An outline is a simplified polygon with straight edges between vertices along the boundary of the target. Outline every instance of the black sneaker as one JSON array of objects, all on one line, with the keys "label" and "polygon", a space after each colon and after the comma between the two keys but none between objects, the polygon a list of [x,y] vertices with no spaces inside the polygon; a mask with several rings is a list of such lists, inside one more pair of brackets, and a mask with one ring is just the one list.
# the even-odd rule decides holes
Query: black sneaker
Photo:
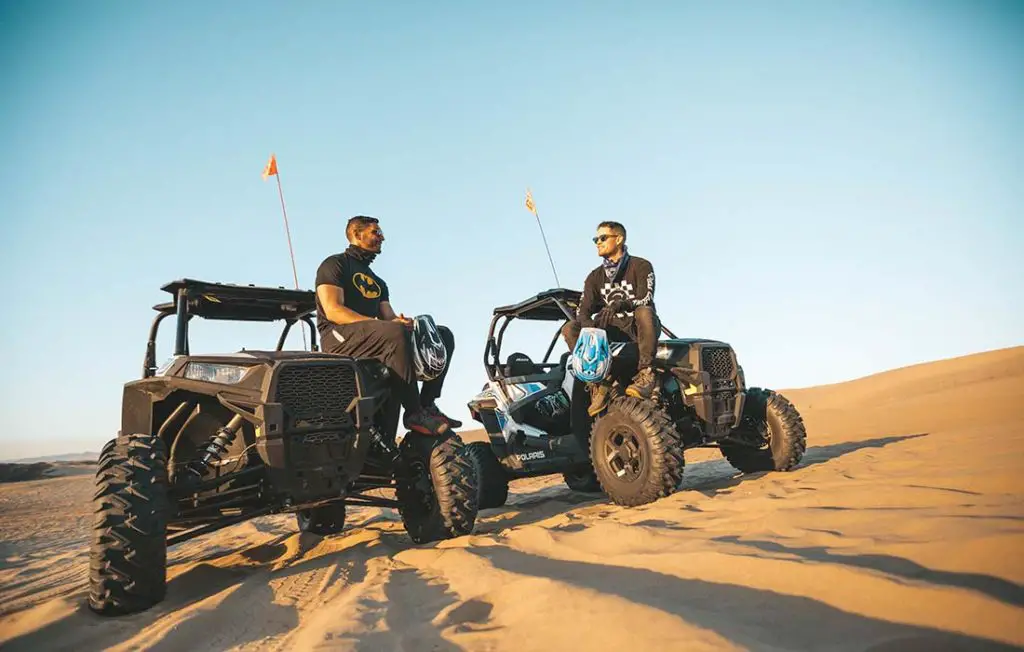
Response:
[{"label": "black sneaker", "polygon": [[636,398],[648,399],[652,396],[656,386],[655,376],[652,368],[647,367],[638,371],[634,378],[632,383],[626,388],[626,395]]},{"label": "black sneaker", "polygon": [[433,436],[437,436],[445,434],[450,428],[448,422],[441,417],[433,415],[427,409],[421,409],[414,412],[406,411],[403,418],[403,424],[406,429],[419,434]]},{"label": "black sneaker", "polygon": [[452,418],[442,412],[435,402],[432,402],[423,408],[431,415],[446,421],[452,429],[459,428],[464,424],[460,421]]}]

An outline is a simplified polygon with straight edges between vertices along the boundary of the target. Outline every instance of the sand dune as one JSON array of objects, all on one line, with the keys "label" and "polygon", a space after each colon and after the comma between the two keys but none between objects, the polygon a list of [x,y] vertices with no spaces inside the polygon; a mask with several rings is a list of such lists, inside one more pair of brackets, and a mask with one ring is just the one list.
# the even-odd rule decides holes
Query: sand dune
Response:
[{"label": "sand dune", "polygon": [[20,482],[72,475],[93,475],[95,471],[95,460],[87,462],[58,462],[54,463],[42,462],[18,463],[0,463],[0,483]]},{"label": "sand dune", "polygon": [[855,381],[787,392],[805,416],[810,438],[805,460],[793,473],[739,476],[713,451],[689,451],[683,491],[637,510],[615,507],[604,498],[572,493],[556,477],[517,481],[508,506],[482,512],[474,535],[433,545],[414,546],[391,511],[356,507],[343,534],[326,538],[298,534],[291,516],[263,517],[172,548],[168,600],[147,612],[126,618],[100,619],[81,606],[87,569],[90,477],[64,477],[0,486],[0,648],[7,650],[223,650],[227,649],[368,650],[604,650],[608,649],[933,651],[1021,649],[1024,641],[1024,352],[1022,347],[900,369]]}]

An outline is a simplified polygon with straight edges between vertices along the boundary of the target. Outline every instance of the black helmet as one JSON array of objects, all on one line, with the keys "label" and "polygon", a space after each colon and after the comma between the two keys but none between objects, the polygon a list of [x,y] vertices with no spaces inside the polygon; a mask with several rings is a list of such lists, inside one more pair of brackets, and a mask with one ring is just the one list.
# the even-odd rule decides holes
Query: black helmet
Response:
[{"label": "black helmet", "polygon": [[419,381],[433,380],[442,374],[447,363],[447,351],[433,318],[429,315],[421,315],[414,318],[413,323],[413,353],[416,375]]}]

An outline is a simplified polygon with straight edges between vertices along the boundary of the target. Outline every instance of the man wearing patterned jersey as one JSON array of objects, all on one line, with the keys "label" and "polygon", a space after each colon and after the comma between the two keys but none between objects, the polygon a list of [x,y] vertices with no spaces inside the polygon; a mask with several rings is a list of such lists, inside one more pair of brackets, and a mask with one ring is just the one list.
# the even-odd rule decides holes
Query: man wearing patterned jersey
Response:
[{"label": "man wearing patterned jersey", "polygon": [[[646,259],[629,254],[626,242],[626,229],[622,224],[612,221],[600,222],[594,241],[598,254],[604,261],[586,277],[576,318],[565,325],[563,335],[570,349],[574,348],[582,328],[597,326],[606,330],[610,341],[637,341],[639,353],[638,371],[626,391],[627,395],[649,399],[655,387],[655,377],[651,367],[655,356],[660,326],[654,303],[655,277],[652,264]],[[590,416],[594,416],[606,407],[611,387],[604,383],[594,383],[589,386],[591,394]]]}]

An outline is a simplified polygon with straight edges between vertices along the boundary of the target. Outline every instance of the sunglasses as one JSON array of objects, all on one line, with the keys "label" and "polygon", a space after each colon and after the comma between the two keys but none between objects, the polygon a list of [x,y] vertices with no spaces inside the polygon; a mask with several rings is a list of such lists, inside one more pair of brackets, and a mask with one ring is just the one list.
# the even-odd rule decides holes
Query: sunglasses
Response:
[{"label": "sunglasses", "polygon": [[593,243],[597,244],[603,243],[607,239],[615,237],[614,235],[603,234],[593,238]]}]

